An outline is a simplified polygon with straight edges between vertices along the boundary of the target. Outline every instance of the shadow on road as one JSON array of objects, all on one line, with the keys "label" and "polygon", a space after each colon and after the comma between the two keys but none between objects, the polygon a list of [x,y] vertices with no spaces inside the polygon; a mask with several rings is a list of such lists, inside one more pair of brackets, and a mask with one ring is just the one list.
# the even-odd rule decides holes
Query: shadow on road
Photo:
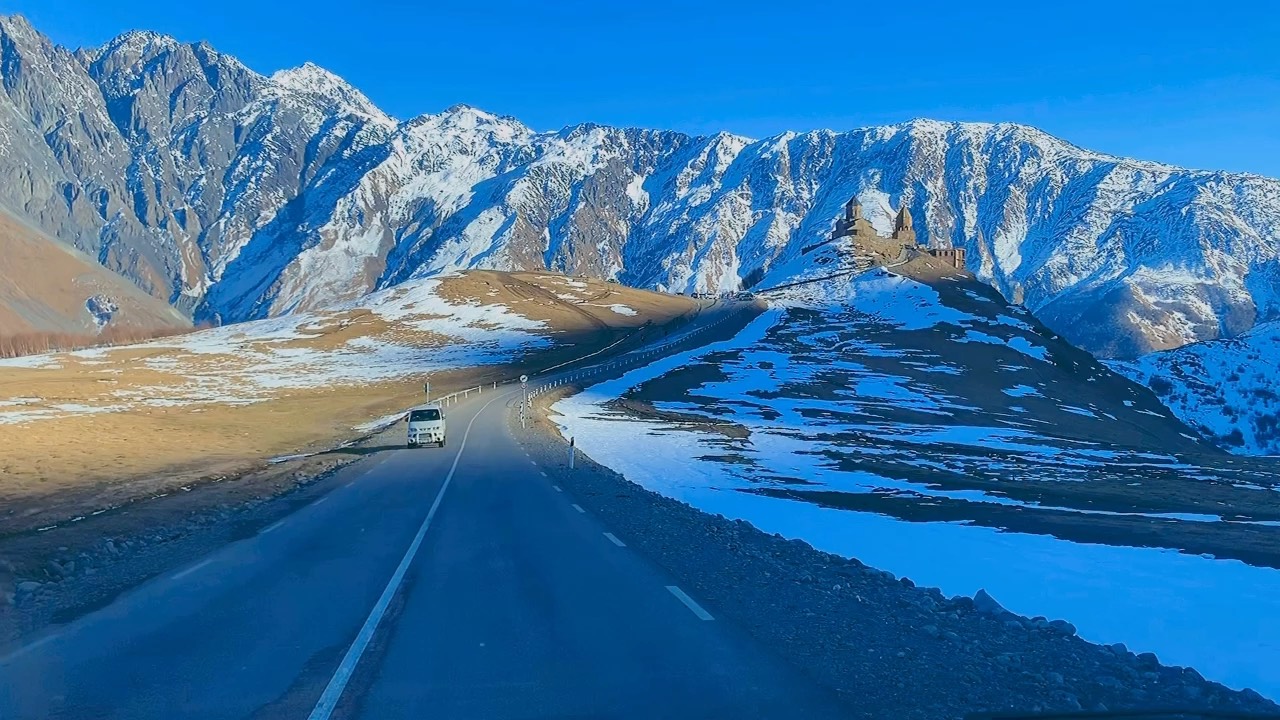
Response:
[{"label": "shadow on road", "polygon": [[389,450],[402,449],[406,447],[402,442],[397,444],[385,444],[365,446],[356,446],[336,448],[317,453],[317,455],[339,455],[366,456]]}]

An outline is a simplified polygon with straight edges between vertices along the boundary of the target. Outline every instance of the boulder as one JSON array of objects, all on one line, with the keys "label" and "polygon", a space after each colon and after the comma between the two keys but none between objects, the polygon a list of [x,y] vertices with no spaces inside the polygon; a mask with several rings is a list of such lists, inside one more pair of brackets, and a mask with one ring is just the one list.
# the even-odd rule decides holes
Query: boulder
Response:
[{"label": "boulder", "polygon": [[1001,615],[1009,612],[1001,605],[988,593],[984,589],[980,589],[975,595],[973,599],[973,605],[976,611],[983,614],[995,616]]},{"label": "boulder", "polygon": [[1052,629],[1067,635],[1072,636],[1076,634],[1076,629],[1074,625],[1064,620],[1054,620],[1049,622],[1049,627]]}]

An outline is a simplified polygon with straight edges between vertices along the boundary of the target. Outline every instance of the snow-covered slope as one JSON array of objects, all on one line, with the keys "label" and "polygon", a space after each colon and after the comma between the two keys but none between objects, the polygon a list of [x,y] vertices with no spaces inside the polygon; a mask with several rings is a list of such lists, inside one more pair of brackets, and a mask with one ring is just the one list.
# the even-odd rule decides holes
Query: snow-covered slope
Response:
[{"label": "snow-covered slope", "polygon": [[1280,322],[1270,322],[1259,325],[1239,337],[1202,342],[1173,350],[1150,354],[1132,362],[1111,363],[1114,369],[1151,388],[1178,417],[1227,449],[1246,454],[1280,455],[1280,359]]},{"label": "snow-covered slope", "polygon": [[871,221],[887,232],[893,206],[909,205],[923,243],[967,247],[972,271],[1072,340],[1102,355],[1124,357],[1245,331],[1256,322],[1280,317],[1280,182],[1255,176],[1195,171],[1092,153],[1025,126],[920,121],[844,132],[818,131],[754,140],[723,133],[702,138],[666,131],[582,125],[537,133],[516,120],[464,106],[398,123],[343,80],[311,64],[265,77],[203,43],[185,44],[155,33],[129,33],[96,50],[71,52],[53,45],[19,16],[0,19],[4,87],[0,97],[0,202],[201,319],[239,321],[321,306],[432,273],[463,268],[557,269],[663,290],[737,289],[746,277],[795,267],[802,248],[825,236],[848,197],[859,194]]},{"label": "snow-covered slope", "polygon": [[1280,574],[1274,562],[1254,554],[1279,518],[1273,490],[1280,488],[1277,464],[1264,459],[1233,458],[1200,442],[1144,388],[1113,373],[980,284],[954,276],[927,284],[878,269],[776,293],[786,298],[730,339],[661,358],[555,402],[552,417],[583,452],[648,490],[910,579],[919,585],[969,597],[984,588],[1014,613],[1067,619],[1089,642],[1124,643],[1135,652],[1155,652],[1163,663],[1191,666],[1212,679],[1280,697],[1280,666],[1271,661],[1280,642]]}]

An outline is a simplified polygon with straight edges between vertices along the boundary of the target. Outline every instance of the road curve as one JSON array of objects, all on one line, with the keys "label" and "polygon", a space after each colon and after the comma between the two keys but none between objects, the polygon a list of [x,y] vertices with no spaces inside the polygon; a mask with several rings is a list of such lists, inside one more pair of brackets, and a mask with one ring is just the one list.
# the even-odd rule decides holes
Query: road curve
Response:
[{"label": "road curve", "polygon": [[508,431],[507,414],[515,394],[501,391],[476,396],[451,408],[448,448],[408,450],[389,446],[343,471],[334,490],[277,523],[183,568],[160,575],[116,599],[111,605],[0,652],[0,718],[372,718],[713,717],[842,717],[836,699],[681,588],[545,478]]}]

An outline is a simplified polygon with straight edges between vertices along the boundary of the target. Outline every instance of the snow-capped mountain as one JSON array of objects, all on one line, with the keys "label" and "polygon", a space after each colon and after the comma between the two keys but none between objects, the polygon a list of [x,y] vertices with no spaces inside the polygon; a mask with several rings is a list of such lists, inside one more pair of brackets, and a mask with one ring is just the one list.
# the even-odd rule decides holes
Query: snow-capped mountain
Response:
[{"label": "snow-capped mountain", "polygon": [[1280,369],[1275,365],[1280,353],[1280,322],[1269,322],[1258,325],[1238,337],[1201,342],[1176,349],[1149,354],[1135,361],[1111,363],[1112,368],[1149,387],[1183,421],[1227,449],[1244,454],[1280,455]]},{"label": "snow-capped mountain", "polygon": [[548,268],[670,290],[738,288],[748,276],[779,276],[798,259],[802,248],[827,235],[845,200],[857,193],[874,225],[888,232],[892,206],[909,205],[922,243],[967,247],[971,270],[1070,339],[1102,355],[1124,357],[1242,332],[1280,314],[1280,182],[1256,176],[1194,171],[1091,153],[1023,125],[920,122],[842,132],[819,131],[754,140],[729,134],[695,137],[676,132],[584,125],[538,133],[517,121],[463,106],[401,122],[387,116],[355,88],[312,64],[264,77],[204,43],[186,44],[152,33],[128,33],[97,49],[72,52],[52,44],[19,16],[0,19],[0,202],[51,234],[78,246],[144,288],[203,319],[234,321],[311,308],[442,270],[475,267],[506,269]]}]

